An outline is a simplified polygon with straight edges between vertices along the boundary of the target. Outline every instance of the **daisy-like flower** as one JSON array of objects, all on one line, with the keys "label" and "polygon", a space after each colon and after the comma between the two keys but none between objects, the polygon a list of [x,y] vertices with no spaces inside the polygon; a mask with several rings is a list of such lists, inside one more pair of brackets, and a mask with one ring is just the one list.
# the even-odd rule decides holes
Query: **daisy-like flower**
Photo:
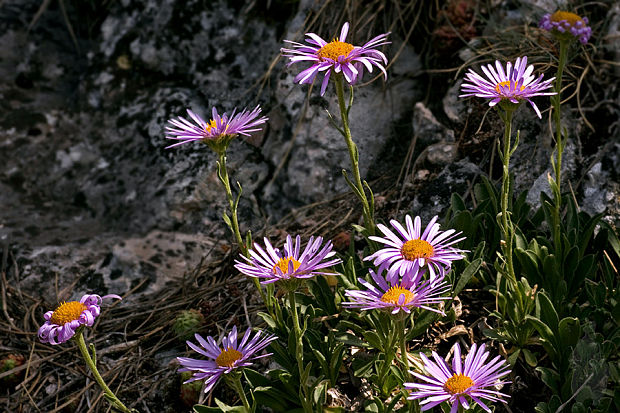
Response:
[{"label": "daisy-like flower", "polygon": [[64,302],[53,311],[49,311],[44,314],[45,323],[38,329],[38,336],[41,342],[56,345],[66,342],[74,336],[77,329],[82,326],[92,326],[96,318],[100,313],[100,306],[103,299],[110,298],[121,299],[119,295],[112,294],[101,297],[98,295],[88,294],[83,296],[79,301]]},{"label": "daisy-like flower", "polygon": [[538,26],[552,33],[562,39],[568,39],[577,38],[582,44],[586,44],[591,36],[593,30],[588,25],[589,22],[587,17],[581,17],[575,13],[564,11],[557,11],[553,14],[549,13],[544,15]]},{"label": "daisy-like flower", "polygon": [[552,87],[553,78],[543,81],[542,73],[537,79],[532,73],[534,69],[533,65],[527,66],[527,56],[516,58],[514,67],[511,62],[507,62],[505,71],[499,61],[495,61],[495,68],[490,64],[481,68],[487,78],[485,79],[470,68],[461,87],[463,94],[458,97],[475,96],[490,99],[489,106],[494,106],[501,102],[509,102],[513,104],[518,104],[525,100],[530,103],[539,118],[542,118],[540,111],[531,98],[537,96],[546,96],[555,95],[555,92],[542,92]]},{"label": "daisy-like flower", "polygon": [[371,73],[374,65],[383,72],[385,80],[388,77],[384,65],[388,64],[386,56],[374,48],[391,43],[386,40],[390,32],[375,37],[362,46],[356,46],[346,42],[349,26],[348,22],[343,25],[339,36],[330,42],[324,40],[315,33],[306,33],[306,41],[309,45],[288,40],[284,41],[292,45],[292,49],[282,48],[281,51],[284,56],[289,58],[288,66],[298,62],[310,62],[312,65],[298,74],[293,81],[303,84],[312,84],[318,72],[325,72],[320,91],[321,97],[325,92],[332,72],[337,73],[341,72],[348,83],[352,85],[362,78],[364,66]]},{"label": "daisy-like flower", "polygon": [[301,253],[301,237],[297,235],[294,244],[291,236],[287,235],[286,242],[282,252],[278,249],[273,247],[267,238],[264,238],[265,250],[259,244],[254,244],[254,248],[249,251],[251,257],[239,256],[247,262],[236,261],[236,268],[245,275],[264,279],[261,283],[266,284],[282,281],[286,282],[313,277],[320,274],[331,274],[320,270],[336,265],[342,261],[334,257],[335,253],[332,249],[332,242],[328,241],[323,245],[323,237],[310,237],[305,249]]},{"label": "daisy-like flower", "polygon": [[421,282],[422,270],[406,273],[399,282],[390,282],[370,269],[370,274],[376,286],[361,278],[357,279],[368,290],[347,290],[344,294],[352,300],[341,304],[347,307],[358,308],[362,310],[383,309],[389,310],[393,315],[401,311],[409,314],[413,308],[420,308],[446,315],[440,310],[429,306],[450,298],[440,296],[449,291],[449,286],[441,276],[433,282],[429,281]]},{"label": "daisy-like flower", "polygon": [[167,121],[173,126],[166,126],[167,132],[166,138],[181,141],[166,147],[166,149],[194,141],[201,141],[207,144],[215,151],[219,153],[226,149],[231,140],[238,135],[250,136],[250,132],[255,132],[260,130],[258,126],[266,122],[268,118],[264,116],[259,118],[261,108],[258,106],[251,111],[244,110],[237,114],[235,108],[229,117],[225,112],[221,117],[214,106],[212,109],[212,118],[207,122],[191,110],[187,109],[188,114],[192,121],[181,117]]},{"label": "daisy-like flower", "polygon": [[412,400],[426,398],[420,403],[422,412],[446,401],[452,404],[451,413],[456,413],[460,405],[469,410],[470,402],[475,402],[488,412],[492,410],[481,400],[484,399],[493,402],[507,402],[501,398],[509,396],[496,390],[497,387],[511,382],[501,379],[511,372],[503,359],[499,355],[487,363],[485,363],[489,355],[483,343],[479,348],[475,343],[471,348],[464,362],[462,364],[460,347],[457,342],[454,347],[454,356],[451,367],[436,352],[431,353],[435,362],[431,361],[423,353],[419,353],[424,363],[424,368],[430,376],[425,376],[413,371],[409,372],[426,383],[404,383],[404,387],[412,391],[407,399]]},{"label": "daisy-like flower", "polygon": [[378,223],[377,227],[386,237],[371,236],[370,239],[388,246],[379,250],[370,256],[366,257],[365,260],[374,260],[373,264],[379,267],[377,272],[381,273],[384,269],[388,269],[386,278],[391,284],[395,284],[399,275],[403,277],[409,273],[416,273],[423,267],[427,266],[431,282],[439,276],[448,272],[452,262],[463,258],[462,252],[467,252],[451,246],[466,237],[456,238],[461,233],[454,230],[440,231],[440,225],[436,222],[438,218],[436,215],[422,232],[421,218],[417,217],[413,220],[408,214],[406,220],[406,228],[395,220],[390,220],[391,226],[397,231],[398,235],[393,232],[384,225]]},{"label": "daisy-like flower", "polygon": [[209,393],[215,386],[222,375],[227,374],[236,369],[250,366],[253,361],[273,354],[258,354],[278,337],[271,335],[263,335],[259,330],[250,340],[251,330],[247,330],[239,342],[237,338],[237,329],[235,325],[228,335],[224,334],[217,343],[211,335],[205,339],[198,334],[194,334],[199,346],[189,341],[186,342],[191,349],[208,358],[204,360],[181,357],[176,358],[183,367],[178,372],[190,371],[195,373],[184,384],[198,380],[205,380],[204,392]]}]

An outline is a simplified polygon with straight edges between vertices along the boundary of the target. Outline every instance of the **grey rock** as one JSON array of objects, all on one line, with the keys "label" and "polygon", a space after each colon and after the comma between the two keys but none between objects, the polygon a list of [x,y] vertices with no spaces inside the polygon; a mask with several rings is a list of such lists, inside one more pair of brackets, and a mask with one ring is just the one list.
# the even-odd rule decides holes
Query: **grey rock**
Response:
[{"label": "grey rock", "polygon": [[441,172],[433,180],[424,183],[416,193],[411,203],[403,212],[411,211],[415,214],[420,216],[423,222],[428,222],[434,215],[441,215],[449,205],[450,197],[453,192],[464,194],[470,189],[470,187],[482,173],[479,167],[470,161],[467,157],[458,161],[445,166]]},{"label": "grey rock", "polygon": [[444,112],[449,119],[453,122],[458,123],[462,123],[466,117],[467,107],[463,99],[458,97],[460,93],[460,88],[464,80],[458,79],[454,84],[448,91],[444,97],[442,101]]},{"label": "grey rock", "polygon": [[455,161],[457,157],[458,151],[458,147],[456,143],[451,143],[441,142],[430,145],[426,149],[427,153],[426,158],[431,164],[438,165],[446,165],[451,163]]},{"label": "grey rock", "polygon": [[423,146],[427,146],[434,143],[441,142],[455,142],[454,131],[439,123],[432,113],[422,102],[417,102],[414,107],[412,124],[414,136],[417,136],[418,142]]}]

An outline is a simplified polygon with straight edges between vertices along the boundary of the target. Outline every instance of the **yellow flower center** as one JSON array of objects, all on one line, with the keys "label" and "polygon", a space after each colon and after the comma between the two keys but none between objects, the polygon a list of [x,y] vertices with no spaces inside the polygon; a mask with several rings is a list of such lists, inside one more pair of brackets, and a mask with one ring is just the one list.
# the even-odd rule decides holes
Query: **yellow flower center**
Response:
[{"label": "yellow flower center", "polygon": [[227,349],[222,351],[215,361],[218,366],[232,368],[235,362],[242,358],[242,353],[232,348]]},{"label": "yellow flower center", "polygon": [[78,320],[83,311],[87,310],[87,306],[81,302],[75,301],[69,302],[63,302],[53,313],[50,319],[51,323],[59,325],[63,325],[69,322],[73,321]]},{"label": "yellow flower center", "polygon": [[274,265],[272,269],[274,274],[278,274],[277,268],[281,270],[283,274],[287,274],[289,269],[289,262],[291,262],[292,260],[293,266],[293,271],[295,271],[300,267],[301,263],[292,257],[288,257],[284,258],[280,258],[278,262]]},{"label": "yellow flower center", "polygon": [[218,127],[216,121],[212,119],[213,120],[210,120],[205,128],[205,130],[208,134],[211,130],[212,129]]},{"label": "yellow flower center", "polygon": [[578,15],[574,13],[565,11],[557,11],[551,15],[550,19],[555,22],[559,22],[560,21],[565,20],[573,26],[579,21],[583,22],[582,18]]},{"label": "yellow flower center", "polygon": [[473,380],[469,377],[462,374],[455,374],[447,380],[443,387],[443,389],[453,395],[462,393],[474,385]]},{"label": "yellow flower center", "polygon": [[[510,86],[511,81],[504,81],[499,83],[498,83],[495,88],[496,92],[500,93],[500,87],[503,86]],[[522,85],[520,88],[521,91],[523,91],[525,87],[525,86]]]},{"label": "yellow flower center", "polygon": [[430,258],[434,256],[434,249],[432,245],[428,242],[424,240],[418,239],[410,240],[406,241],[401,249],[401,253],[404,259],[411,261],[421,258]]},{"label": "yellow flower center", "polygon": [[410,303],[414,298],[415,294],[407,289],[397,285],[395,285],[386,291],[381,298],[382,302],[398,305],[398,301],[401,294],[405,294],[405,299],[403,305]]},{"label": "yellow flower center", "polygon": [[354,48],[355,47],[351,44],[339,41],[338,39],[334,39],[333,41],[324,45],[317,53],[319,57],[323,59],[328,58],[337,61],[339,56],[347,57]]}]

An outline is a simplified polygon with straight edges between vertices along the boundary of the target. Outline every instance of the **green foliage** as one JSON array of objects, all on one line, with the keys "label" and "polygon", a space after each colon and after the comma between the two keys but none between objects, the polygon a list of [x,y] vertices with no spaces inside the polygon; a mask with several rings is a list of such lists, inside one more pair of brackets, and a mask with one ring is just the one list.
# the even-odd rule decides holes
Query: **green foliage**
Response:
[{"label": "green foliage", "polygon": [[[498,322],[493,328],[482,331],[486,336],[509,344],[509,362],[513,365],[519,361],[536,368],[542,382],[552,390],[554,397],[536,407],[537,412],[554,412],[561,406],[566,411],[603,411],[610,406],[620,386],[618,363],[618,351],[620,343],[620,306],[619,279],[617,269],[620,256],[620,243],[614,229],[601,220],[601,215],[592,216],[580,211],[572,197],[565,197],[562,202],[566,209],[559,232],[558,243],[551,242],[552,237],[548,229],[553,228],[555,204],[547,195],[541,194],[541,207],[533,212],[525,202],[526,192],[511,201],[511,215],[515,233],[515,273],[520,281],[513,283],[505,277],[503,256],[500,248],[501,228],[496,218],[499,211],[499,190],[487,179],[482,177],[482,182],[475,185],[470,206],[458,195],[452,194],[448,225],[468,235],[462,246],[471,250],[484,261],[472,282],[486,286],[496,297],[498,309],[490,314]],[[547,358],[539,356],[541,344]]]}]

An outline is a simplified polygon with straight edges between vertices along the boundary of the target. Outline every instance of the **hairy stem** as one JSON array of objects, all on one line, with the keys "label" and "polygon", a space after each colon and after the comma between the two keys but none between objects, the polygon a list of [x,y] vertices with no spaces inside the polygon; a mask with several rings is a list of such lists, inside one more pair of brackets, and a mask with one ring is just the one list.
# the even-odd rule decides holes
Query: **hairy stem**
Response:
[{"label": "hairy stem", "polygon": [[237,374],[231,378],[230,383],[239,396],[242,402],[247,413],[251,413],[251,408],[247,398],[244,391],[241,381],[241,374]]},{"label": "hairy stem", "polygon": [[112,406],[114,408],[124,413],[131,413],[136,411],[126,407],[111,390],[107,385],[98,371],[95,363],[91,357],[88,350],[81,330],[78,330],[75,335],[75,340],[82,355],[88,367],[91,371],[96,381],[104,392],[106,398]]},{"label": "hairy stem", "polygon": [[406,317],[402,316],[397,323],[397,327],[400,341],[401,353],[401,357],[403,365],[404,365],[406,374],[408,373],[409,369],[408,357],[406,341],[405,328],[405,323]]},{"label": "hairy stem", "polygon": [[307,392],[307,384],[303,378],[304,374],[303,349],[303,339],[296,304],[295,291],[289,291],[289,302],[292,311],[293,325],[296,345],[295,350],[300,380],[300,397],[303,409],[305,413],[312,413],[312,402],[309,398]]},{"label": "hairy stem", "polygon": [[[225,189],[231,216],[230,222],[229,220],[231,230],[238,246],[242,252],[247,257],[249,257],[249,250],[245,244],[240,233],[237,214],[237,206],[233,196],[228,175],[226,164],[226,151],[218,152],[218,176]],[[271,306],[258,279],[259,278],[251,277],[254,284],[260,294],[263,302],[271,312]]]},{"label": "hairy stem", "polygon": [[509,164],[511,152],[511,129],[513,110],[505,110],[506,115],[504,119],[505,125],[505,129],[503,145],[503,168],[501,206],[501,218],[504,244],[502,246],[507,268],[506,269],[510,280],[514,287],[516,283],[516,278],[513,263],[513,240],[514,236],[513,231],[512,224],[508,209],[510,196],[511,196]]},{"label": "hairy stem", "polygon": [[563,71],[566,64],[568,52],[569,40],[560,40],[560,50],[558,66],[555,83],[555,91],[557,94],[552,99],[556,138],[556,159],[554,163],[555,175],[555,186],[553,189],[555,203],[553,237],[556,251],[556,255],[560,253],[561,244],[560,233],[560,223],[561,205],[562,201],[561,196],[561,174],[562,156],[565,144],[562,134],[561,121],[561,92]]},{"label": "hairy stem", "polygon": [[352,135],[349,127],[348,112],[344,96],[344,91],[342,74],[335,75],[335,82],[343,130],[343,135],[348,148],[354,180],[353,184],[357,190],[355,192],[362,204],[363,209],[364,225],[369,235],[374,235],[375,231],[374,217],[374,213],[368,200],[364,186],[362,182],[359,170],[359,156],[357,147],[352,138]]}]

